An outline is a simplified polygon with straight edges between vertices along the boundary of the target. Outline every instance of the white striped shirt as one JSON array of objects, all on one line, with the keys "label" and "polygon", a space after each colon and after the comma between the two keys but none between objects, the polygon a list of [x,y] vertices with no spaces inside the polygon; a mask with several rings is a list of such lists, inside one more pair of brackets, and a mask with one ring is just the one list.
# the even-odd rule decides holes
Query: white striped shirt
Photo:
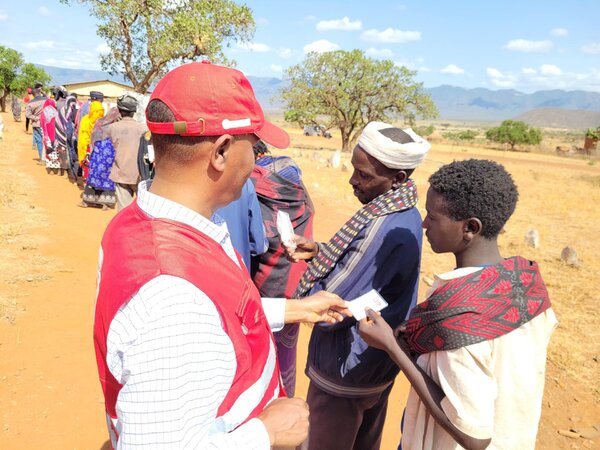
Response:
[{"label": "white striped shirt", "polygon": [[[223,329],[218,311],[210,298],[190,282],[174,276],[161,275],[146,283],[132,298],[119,309],[111,323],[107,338],[107,363],[112,374],[123,386],[117,400],[117,421],[115,426],[119,434],[118,449],[151,448],[270,449],[270,444],[267,430],[259,419],[253,419],[229,433],[216,431],[215,421],[218,408],[229,390],[236,370],[236,358],[232,342]],[[137,202],[141,209],[151,217],[175,220],[196,228],[220,244],[232,260],[239,264],[230,240],[226,225],[217,225],[195,212],[181,205],[148,192],[149,183],[143,181],[139,186]],[[263,303],[268,320],[274,328],[282,326],[286,299],[270,299]]]}]

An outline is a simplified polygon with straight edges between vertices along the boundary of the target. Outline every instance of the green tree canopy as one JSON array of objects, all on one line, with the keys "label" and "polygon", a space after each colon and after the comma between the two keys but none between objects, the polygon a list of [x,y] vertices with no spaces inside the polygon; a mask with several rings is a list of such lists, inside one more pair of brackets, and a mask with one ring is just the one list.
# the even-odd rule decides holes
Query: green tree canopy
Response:
[{"label": "green tree canopy", "polygon": [[0,99],[0,108],[3,113],[6,109],[6,99],[11,92],[11,86],[17,77],[20,67],[24,64],[23,56],[15,50],[4,46],[0,46],[0,88],[1,92]]},{"label": "green tree canopy", "polygon": [[[137,92],[145,93],[155,80],[163,76],[173,65],[194,60],[201,56],[205,56],[215,62],[228,63],[223,53],[223,43],[229,44],[236,41],[248,41],[253,35],[255,26],[251,11],[247,6],[238,4],[230,0],[215,0],[207,1],[185,0],[75,0],[81,3],[89,5],[92,15],[100,21],[97,33],[108,45],[110,52],[101,56],[101,67],[112,74],[121,73],[131,82]],[[60,0],[65,4],[74,0]]]},{"label": "green tree canopy", "polygon": [[20,96],[24,94],[27,87],[32,87],[37,82],[44,84],[49,82],[52,78],[43,70],[31,63],[25,63],[22,54],[15,50],[4,46],[0,46],[0,108],[3,113],[6,109],[6,100],[10,94]]},{"label": "green tree canopy", "polygon": [[411,124],[416,116],[431,118],[437,116],[437,110],[432,100],[422,89],[422,84],[414,81],[415,72],[403,67],[398,67],[390,60],[376,60],[365,56],[362,50],[345,51],[340,50],[329,52],[308,54],[303,62],[288,69],[284,75],[289,82],[289,86],[282,89],[281,94],[286,106],[285,120],[297,123],[301,126],[311,124],[322,124],[326,129],[337,128],[341,131],[342,151],[349,151],[366,125],[373,121],[389,121],[395,115],[404,117]]},{"label": "green tree canopy", "polygon": [[512,151],[517,144],[538,145],[542,140],[542,133],[540,129],[531,127],[527,124],[525,122],[512,120],[506,120],[498,127],[492,128],[486,131],[486,138],[492,141],[510,145]]},{"label": "green tree canopy", "polygon": [[11,84],[11,93],[21,96],[24,95],[28,87],[34,87],[35,83],[40,83],[45,86],[52,80],[51,76],[43,69],[32,63],[24,63],[21,67],[17,76]]}]

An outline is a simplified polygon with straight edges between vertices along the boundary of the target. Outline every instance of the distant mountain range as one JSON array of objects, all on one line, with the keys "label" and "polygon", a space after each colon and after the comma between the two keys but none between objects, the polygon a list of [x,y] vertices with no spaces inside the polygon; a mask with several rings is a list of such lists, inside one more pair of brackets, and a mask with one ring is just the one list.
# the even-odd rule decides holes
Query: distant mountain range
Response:
[{"label": "distant mountain range", "polygon": [[[600,123],[596,113],[600,113],[600,93],[581,91],[547,90],[527,94],[514,90],[493,90],[482,88],[472,89],[443,85],[438,87],[424,89],[430,94],[438,109],[442,120],[452,120],[490,122],[497,122],[507,119],[518,118],[536,126],[566,128],[578,128],[597,127]],[[76,82],[108,79],[122,83],[129,84],[121,75],[112,76],[105,72],[93,70],[69,69],[38,65],[52,77],[52,84],[65,84]],[[277,113],[282,111],[283,103],[276,98],[280,89],[286,84],[282,79],[274,78],[248,76],[257,97],[267,112]]]}]

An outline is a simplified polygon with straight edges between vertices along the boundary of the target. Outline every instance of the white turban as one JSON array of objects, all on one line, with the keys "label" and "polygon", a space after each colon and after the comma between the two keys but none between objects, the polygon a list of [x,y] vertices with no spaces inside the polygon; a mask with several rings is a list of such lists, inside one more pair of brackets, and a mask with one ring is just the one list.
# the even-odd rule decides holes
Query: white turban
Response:
[{"label": "white turban", "polygon": [[423,162],[431,146],[428,141],[416,134],[411,128],[401,129],[382,122],[371,122],[364,129],[359,139],[358,144],[365,152],[379,161],[385,166],[392,169],[414,169]]}]

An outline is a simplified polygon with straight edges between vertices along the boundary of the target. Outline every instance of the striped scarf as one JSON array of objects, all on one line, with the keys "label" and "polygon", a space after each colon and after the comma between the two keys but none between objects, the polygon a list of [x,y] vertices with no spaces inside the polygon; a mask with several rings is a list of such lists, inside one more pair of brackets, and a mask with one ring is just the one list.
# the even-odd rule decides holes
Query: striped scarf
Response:
[{"label": "striped scarf", "polygon": [[379,196],[374,199],[354,214],[330,240],[327,244],[320,246],[317,256],[312,259],[302,277],[293,297],[298,298],[306,296],[316,282],[328,276],[351,243],[360,232],[364,228],[375,218],[397,212],[409,209],[416,205],[417,201],[416,185],[410,178],[406,183]]}]

